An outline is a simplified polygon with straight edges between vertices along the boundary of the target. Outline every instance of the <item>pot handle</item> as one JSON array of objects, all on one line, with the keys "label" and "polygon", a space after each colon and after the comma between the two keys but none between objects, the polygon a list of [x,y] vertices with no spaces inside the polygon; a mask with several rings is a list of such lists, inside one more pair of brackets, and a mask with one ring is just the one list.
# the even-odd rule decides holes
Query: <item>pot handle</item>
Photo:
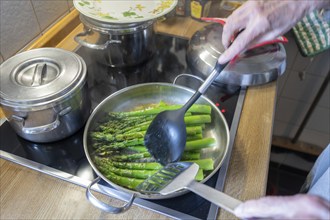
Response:
[{"label": "pot handle", "polygon": [[21,117],[14,115],[12,115],[12,119],[13,119],[19,122],[23,133],[28,134],[37,134],[51,131],[58,127],[60,124],[61,123],[59,119],[62,116],[71,112],[72,108],[69,106],[58,113],[55,120],[52,122],[48,124],[40,126],[34,127],[24,127],[24,123],[25,119]]},{"label": "pot handle", "polygon": [[92,186],[101,180],[101,179],[102,178],[98,177],[92,181],[87,188],[86,192],[86,196],[89,201],[96,207],[106,212],[114,214],[118,214],[128,210],[131,206],[132,205],[135,198],[134,194],[133,194],[128,202],[124,206],[120,207],[114,207],[107,204],[99,200],[92,194],[91,189]]},{"label": "pot handle", "polygon": [[103,50],[107,48],[109,44],[116,43],[121,43],[121,41],[119,40],[114,40],[110,39],[103,44],[96,44],[90,43],[80,38],[81,37],[89,35],[93,31],[90,29],[86,29],[84,32],[77,34],[74,38],[75,41],[79,43],[79,44],[89,48],[94,49]]}]

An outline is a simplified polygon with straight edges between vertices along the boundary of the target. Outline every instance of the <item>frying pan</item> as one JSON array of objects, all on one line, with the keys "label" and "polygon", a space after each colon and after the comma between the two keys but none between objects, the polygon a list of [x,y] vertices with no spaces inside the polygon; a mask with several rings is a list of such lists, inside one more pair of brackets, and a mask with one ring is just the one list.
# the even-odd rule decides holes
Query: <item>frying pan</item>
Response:
[{"label": "frying pan", "polygon": [[[99,124],[109,112],[116,112],[129,111],[138,106],[158,103],[163,101],[169,104],[183,104],[194,94],[194,90],[174,84],[166,83],[145,83],[127,87],[114,93],[101,102],[94,110],[89,118],[85,127],[83,141],[84,149],[87,159],[98,177],[87,187],[86,194],[88,200],[94,205],[104,211],[116,214],[127,210],[132,204],[134,199],[137,197],[145,199],[165,199],[180,196],[190,191],[182,190],[165,195],[157,194],[159,193],[146,194],[119,186],[108,179],[99,171],[93,160],[95,150],[92,145],[92,141],[89,134],[99,126]],[[205,178],[201,181],[203,183],[212,177],[218,170],[221,166],[227,154],[229,142],[229,132],[228,125],[221,111],[205,96],[201,96],[196,103],[210,105],[212,110],[212,122],[205,131],[205,136],[215,138],[216,144],[213,148],[203,149],[201,154],[201,158],[212,158],[214,161],[214,170],[206,174]],[[117,190],[131,194],[130,201],[121,207],[114,207],[98,200],[92,193],[91,187],[102,179]]]}]

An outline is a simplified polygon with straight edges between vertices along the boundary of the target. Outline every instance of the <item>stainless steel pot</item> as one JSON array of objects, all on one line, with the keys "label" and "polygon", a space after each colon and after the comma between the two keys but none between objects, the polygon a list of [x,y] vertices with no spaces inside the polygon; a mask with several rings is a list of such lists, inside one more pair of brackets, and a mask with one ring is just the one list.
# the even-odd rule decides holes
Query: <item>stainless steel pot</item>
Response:
[{"label": "stainless steel pot", "polygon": [[[228,64],[226,68],[222,71],[215,81],[215,83],[242,86],[251,86],[264,84],[275,80],[284,73],[286,66],[286,53],[283,45],[278,43],[264,46],[250,50],[240,55],[237,60],[233,63]],[[195,33],[190,40],[186,55],[186,59],[189,66],[194,72],[196,74],[204,78],[205,78],[212,72],[219,57],[225,50],[222,44],[222,34],[223,28],[221,24],[214,23],[203,28]]]},{"label": "stainless steel pot", "polygon": [[114,67],[120,67],[137,65],[145,61],[151,57],[155,50],[154,33],[153,25],[155,20],[153,20],[137,23],[118,24],[101,21],[90,18],[81,14],[80,19],[84,25],[84,32],[78,34],[74,38],[76,42],[83,46],[96,51],[91,51],[91,53],[96,54],[99,58],[98,60],[104,64]]},{"label": "stainless steel pot", "polygon": [[72,134],[82,127],[90,114],[90,102],[87,85],[87,71],[85,63],[82,58],[74,53],[62,49],[52,48],[41,48],[28,51],[18,54],[7,60],[1,66],[1,84],[0,103],[6,117],[10,124],[19,136],[31,141],[38,142],[50,142],[62,139]]},{"label": "stainless steel pot", "polygon": [[[175,197],[183,194],[187,192],[187,190],[179,191],[168,195],[152,194],[145,194],[125,188],[114,183],[105,177],[98,169],[93,160],[95,148],[93,148],[89,133],[98,127],[99,123],[108,112],[128,111],[133,109],[134,107],[152,103],[154,104],[163,101],[172,104],[184,104],[194,93],[194,91],[188,88],[168,83],[146,83],[125,88],[111,95],[101,102],[95,109],[88,120],[84,132],[83,144],[86,156],[93,169],[99,177],[93,181],[87,189],[86,194],[91,203],[105,211],[113,213],[119,213],[128,209],[132,203],[135,197],[150,199],[162,199]],[[203,149],[202,158],[214,158],[214,170],[208,174],[202,182],[206,181],[215,174],[222,164],[227,154],[229,142],[229,131],[227,123],[224,117],[218,108],[210,100],[203,96],[198,99],[197,103],[210,105],[212,108],[212,122],[209,129],[204,133],[208,136],[216,139],[216,146],[211,149]],[[92,186],[102,179],[113,187],[118,190],[128,193],[132,195],[130,201],[122,207],[113,207],[100,201],[92,195],[91,188]]]}]

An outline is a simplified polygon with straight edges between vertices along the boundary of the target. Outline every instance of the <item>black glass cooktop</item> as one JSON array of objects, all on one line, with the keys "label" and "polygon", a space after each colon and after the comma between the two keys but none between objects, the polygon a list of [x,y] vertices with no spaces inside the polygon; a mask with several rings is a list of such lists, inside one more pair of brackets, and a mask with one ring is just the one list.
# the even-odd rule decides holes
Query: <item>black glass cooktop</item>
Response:
[{"label": "black glass cooktop", "polygon": [[[82,56],[87,65],[88,73],[88,83],[90,96],[93,108],[107,96],[123,88],[136,84],[151,82],[164,82],[173,83],[177,76],[176,84],[188,87],[192,89],[196,89],[201,85],[200,81],[186,74],[194,75],[187,65],[185,56],[187,47],[189,43],[188,40],[167,35],[156,34],[156,47],[157,49],[151,58],[145,62],[136,66],[121,68],[117,68],[108,66],[106,60],[106,53],[82,47],[75,52]],[[83,128],[71,136],[63,140],[51,143],[34,143],[23,139],[16,135],[14,131],[10,126],[8,122],[4,122],[0,127],[0,143],[1,157],[18,163],[54,176],[53,171],[60,171],[82,180],[91,181],[97,177],[88,162],[84,152],[82,139],[83,135]],[[241,110],[241,106],[244,99],[245,90],[239,87],[222,85],[217,84],[210,87],[205,95],[216,104],[224,115],[230,128],[230,134],[231,142],[229,148],[229,153],[224,164],[216,174],[205,183],[222,191],[226,172]],[[181,196],[169,199],[157,200],[150,200],[136,199],[134,203],[163,214],[173,218],[206,219],[216,218],[217,208],[206,200],[192,193],[188,193]],[[116,194],[116,190],[114,190],[105,182],[100,181],[100,184],[110,189]],[[77,183],[69,178],[63,177],[62,179],[72,182]],[[37,168],[39,167],[51,167],[51,170]]]}]

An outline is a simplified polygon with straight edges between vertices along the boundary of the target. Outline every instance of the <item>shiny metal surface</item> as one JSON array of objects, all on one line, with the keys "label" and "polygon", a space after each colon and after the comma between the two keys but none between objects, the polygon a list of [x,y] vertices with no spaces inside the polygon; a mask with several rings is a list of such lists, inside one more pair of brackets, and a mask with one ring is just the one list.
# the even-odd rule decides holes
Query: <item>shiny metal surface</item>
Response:
[{"label": "shiny metal surface", "polygon": [[52,107],[40,110],[35,110],[29,106],[25,109],[2,106],[3,111],[10,124],[17,134],[23,138],[28,140],[40,143],[45,143],[60,140],[73,134],[82,127],[90,114],[90,104],[89,95],[87,91],[87,85],[85,82],[84,86],[61,102],[57,103],[54,102]]},{"label": "shiny metal surface", "polygon": [[62,139],[74,133],[82,127],[90,114],[90,102],[87,84],[87,70],[86,65],[82,58],[75,53],[55,48],[40,48],[21,53],[7,60],[1,65],[1,69],[4,70],[1,80],[1,87],[0,102],[3,111],[7,119],[12,127],[18,135],[28,140],[38,142],[50,142]]},{"label": "shiny metal surface", "polygon": [[[115,184],[110,181],[98,170],[93,161],[94,149],[88,134],[98,126],[98,122],[109,112],[118,111],[128,111],[137,106],[145,105],[153,103],[157,103],[162,100],[167,103],[174,104],[183,104],[190,98],[194,91],[187,88],[167,83],[146,83],[125,88],[111,95],[103,101],[97,106],[88,120],[85,127],[83,140],[84,148],[87,158],[96,174],[116,189],[136,195],[137,197],[151,199],[159,199],[172,198],[183,194],[187,192],[186,189],[169,195],[149,194],[145,194],[124,188]],[[212,108],[212,122],[209,129],[207,129],[205,133],[206,137],[213,137],[216,141],[216,146],[211,149],[204,149],[200,158],[212,158],[214,161],[214,165],[215,169],[212,172],[208,173],[202,182],[206,181],[216,173],[225,159],[227,154],[229,143],[229,131],[227,123],[224,117],[220,111],[210,100],[203,96],[195,103],[204,104],[209,104]]]},{"label": "shiny metal surface", "polygon": [[107,23],[95,20],[80,14],[80,19],[84,25],[84,32],[77,34],[74,39],[81,45],[95,51],[93,53],[97,55],[102,63],[114,67],[121,67],[137,65],[149,59],[155,50],[155,43],[153,26],[154,22],[153,20],[140,23],[126,24],[117,24]]},{"label": "shiny metal surface", "polygon": [[96,31],[106,34],[114,34],[118,35],[129,34],[135,33],[143,30],[153,25],[155,21],[154,20],[150,20],[142,22],[134,23],[111,23],[97,20],[93,19],[81,14],[80,17],[81,22],[90,28]]},{"label": "shiny metal surface", "polygon": [[96,198],[93,194],[91,190],[92,186],[100,181],[101,181],[101,177],[98,177],[92,181],[91,184],[88,185],[86,192],[86,196],[89,201],[96,207],[106,212],[114,214],[118,214],[126,211],[130,208],[133,203],[133,201],[135,200],[135,196],[133,193],[130,197],[130,199],[127,203],[120,207],[115,207],[107,204]]},{"label": "shiny metal surface", "polygon": [[39,48],[20,53],[10,58],[1,64],[0,100],[2,105],[18,108],[20,107],[26,109],[30,107],[43,109],[54,105],[54,102],[59,102],[74,93],[78,90],[83,87],[87,76],[87,68],[83,59],[78,55],[72,52],[57,48]]},{"label": "shiny metal surface", "polygon": [[187,189],[197,194],[220,207],[233,214],[236,207],[240,205],[242,202],[224,193],[213,188],[203,184],[195,181],[195,177],[198,173],[199,167],[196,163],[188,162],[177,162],[175,163],[168,164],[162,168],[156,173],[137,186],[137,190],[141,192],[150,193],[159,193],[163,195],[167,195],[175,192],[182,189]]},{"label": "shiny metal surface", "polygon": [[[286,66],[286,53],[283,44],[270,44],[262,47],[247,51],[239,56],[237,60],[233,63],[228,64],[228,65],[217,78],[214,82],[224,84],[246,86],[251,86],[264,84],[275,80],[284,73]],[[211,73],[219,57],[225,49],[221,43],[222,31],[222,26],[218,24],[210,24],[194,34],[189,43],[189,48],[188,46],[186,57],[188,65],[197,73],[201,76],[205,78]]]}]

